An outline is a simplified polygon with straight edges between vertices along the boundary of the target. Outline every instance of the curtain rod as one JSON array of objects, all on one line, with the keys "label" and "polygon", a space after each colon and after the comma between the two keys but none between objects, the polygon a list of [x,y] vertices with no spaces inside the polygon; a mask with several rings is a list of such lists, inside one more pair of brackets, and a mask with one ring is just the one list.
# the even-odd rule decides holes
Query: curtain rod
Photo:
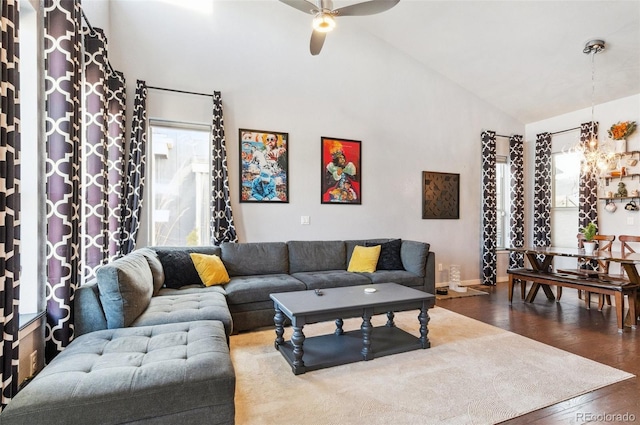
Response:
[{"label": "curtain rod", "polygon": [[[83,19],[90,30],[91,32],[95,33],[95,30],[88,20],[88,19],[85,14],[83,9],[81,9],[81,14]],[[117,76],[116,72],[109,61],[107,56],[105,54],[105,60],[108,67],[111,72],[112,75]]]},{"label": "curtain rod", "polygon": [[152,89],[171,92],[181,93],[186,94],[197,95],[201,96],[214,97],[212,94],[208,94],[196,92],[186,91],[181,90],[164,88],[160,87],[151,86],[147,86],[148,89]]},{"label": "curtain rod", "polygon": [[573,128],[562,130],[555,132],[550,133],[550,135],[562,134],[563,133],[578,130],[580,130],[581,127],[575,127]]}]

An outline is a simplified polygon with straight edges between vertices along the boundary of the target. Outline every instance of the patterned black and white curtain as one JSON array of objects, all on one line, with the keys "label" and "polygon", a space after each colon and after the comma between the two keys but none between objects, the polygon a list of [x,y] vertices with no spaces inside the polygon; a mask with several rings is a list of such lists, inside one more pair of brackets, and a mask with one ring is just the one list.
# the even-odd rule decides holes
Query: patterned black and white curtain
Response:
[{"label": "patterned black and white curtain", "polygon": [[496,250],[497,244],[496,240],[497,236],[497,202],[496,179],[496,133],[493,131],[483,131],[481,135],[482,145],[482,237],[482,283],[485,285],[495,285],[497,274],[497,259]]},{"label": "patterned black and white curtain", "polygon": [[120,221],[125,178],[124,174],[125,144],[125,118],[126,90],[124,74],[116,71],[109,74],[108,81],[108,136],[107,149],[108,187],[108,232],[109,236],[108,245],[108,261],[113,260],[119,256],[120,248],[120,232],[121,228]]},{"label": "patterned black and white curtain", "polygon": [[146,137],[147,121],[146,102],[148,89],[145,81],[137,80],[130,141],[129,142],[129,156],[127,167],[125,190],[121,212],[121,218],[120,255],[126,255],[135,249],[136,238],[140,223],[140,217],[142,210],[143,193],[145,182],[146,150]]},{"label": "patterned black and white curtain", "polygon": [[2,0],[0,21],[1,31],[0,56],[2,60],[0,83],[0,205],[0,244],[2,248],[0,255],[0,322],[2,326],[2,350],[0,358],[2,397],[0,411],[18,391],[19,310],[20,260],[20,160],[21,153],[20,126],[19,67],[19,0]]},{"label": "patterned black and white curtain", "polygon": [[[524,180],[523,157],[524,150],[523,139],[522,135],[514,135],[509,138],[510,185],[510,245],[513,247],[524,247]],[[510,254],[509,268],[511,269],[524,267],[524,253],[512,252]]]},{"label": "patterned black and white curtain", "polygon": [[533,243],[537,246],[550,246],[551,242],[551,225],[550,218],[551,196],[551,134],[547,132],[537,135],[535,150],[534,204],[534,226]]},{"label": "patterned black and white curtain", "polygon": [[219,245],[223,242],[237,242],[238,240],[234,224],[231,206],[227,164],[226,143],[225,138],[222,101],[220,92],[216,91],[213,97],[212,149],[212,190],[211,237],[213,245]]},{"label": "patterned black and white curtain", "polygon": [[[579,185],[579,212],[578,221],[579,229],[581,229],[591,222],[598,223],[597,202],[597,177],[594,173],[581,171]],[[592,137],[597,137],[598,131],[598,123],[587,122],[580,125],[580,144],[587,145]]]},{"label": "patterned black and white curtain", "polygon": [[81,143],[84,165],[82,176],[83,203],[82,234],[83,247],[82,258],[82,273],[85,281],[93,278],[98,267],[104,264],[108,258],[108,208],[107,129],[108,90],[107,77],[108,67],[107,62],[106,41],[103,31],[98,28],[85,28],[83,32],[84,40],[84,65],[83,94],[84,98],[83,119],[85,130],[85,136]]},{"label": "patterned black and white curtain", "polygon": [[81,117],[81,63],[82,59],[81,10],[79,1],[44,0],[45,24],[45,45],[46,141],[47,231],[47,290],[46,359],[50,360],[68,345],[73,336],[73,316],[72,303],[74,291],[80,280],[80,185],[81,165],[80,161]]}]

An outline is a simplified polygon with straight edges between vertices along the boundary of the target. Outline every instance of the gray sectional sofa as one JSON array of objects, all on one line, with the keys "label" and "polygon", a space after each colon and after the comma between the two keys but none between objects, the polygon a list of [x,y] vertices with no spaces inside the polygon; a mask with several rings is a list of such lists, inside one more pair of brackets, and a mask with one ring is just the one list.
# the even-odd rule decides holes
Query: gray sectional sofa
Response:
[{"label": "gray sectional sofa", "polygon": [[[341,241],[302,241],[255,243],[225,243],[218,247],[148,247],[139,249],[100,268],[95,279],[76,289],[74,302],[75,340],[26,387],[15,396],[0,416],[0,425],[64,423],[102,424],[129,423],[147,423],[234,424],[235,375],[229,352],[228,339],[230,334],[273,325],[274,308],[269,294],[273,293],[387,282],[394,282],[431,293],[435,292],[435,258],[427,243],[395,239],[370,239]],[[217,254],[231,277],[227,284],[204,287],[189,253]],[[375,273],[359,273],[347,271],[354,247],[378,245],[382,247]]]}]

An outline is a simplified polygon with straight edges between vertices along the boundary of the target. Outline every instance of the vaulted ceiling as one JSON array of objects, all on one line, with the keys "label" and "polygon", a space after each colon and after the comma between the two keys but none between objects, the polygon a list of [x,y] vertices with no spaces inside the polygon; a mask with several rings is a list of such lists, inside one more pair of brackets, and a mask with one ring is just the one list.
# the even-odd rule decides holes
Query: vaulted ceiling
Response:
[{"label": "vaulted ceiling", "polygon": [[[592,98],[592,58],[595,66],[595,104],[601,103],[640,93],[640,1],[474,1],[401,0],[394,8],[380,14],[366,17],[343,17],[336,20],[338,25],[353,25],[380,39],[525,123],[529,123],[591,106]],[[606,49],[593,57],[583,52],[584,44],[595,37],[606,41]],[[311,17],[282,4],[282,17],[291,20],[307,20],[311,23]],[[335,31],[327,37],[323,51],[339,47],[341,34]],[[334,8],[358,2],[335,0]],[[309,43],[306,38],[299,43]]]}]

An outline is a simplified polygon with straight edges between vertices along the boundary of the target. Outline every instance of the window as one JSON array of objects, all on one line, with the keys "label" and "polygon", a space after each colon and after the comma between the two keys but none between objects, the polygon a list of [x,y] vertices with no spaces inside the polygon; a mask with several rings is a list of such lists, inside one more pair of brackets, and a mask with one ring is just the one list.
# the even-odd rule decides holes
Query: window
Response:
[{"label": "window", "polygon": [[552,156],[552,208],[577,208],[579,204],[579,186],[580,164],[579,154],[575,153],[554,153]]},{"label": "window", "polygon": [[509,167],[507,161],[507,157],[503,156],[496,156],[496,191],[497,199],[496,203],[497,217],[497,233],[496,247],[499,249],[503,249],[508,245],[509,237],[509,210],[510,212]]},{"label": "window", "polygon": [[41,42],[37,41],[42,38],[42,16],[29,1],[20,1],[20,74],[21,142],[21,215],[20,258],[21,264],[20,287],[20,317],[21,325],[25,324],[33,315],[45,310],[44,290],[46,278],[46,209],[44,176],[45,172],[45,149],[43,125],[33,123],[42,123],[43,107],[38,101],[43,85],[43,62],[38,58],[43,57]]},{"label": "window", "polygon": [[210,230],[211,140],[210,127],[184,124],[150,121],[149,167],[150,171],[150,240],[152,245],[167,246],[181,246],[206,245],[210,244]]}]

